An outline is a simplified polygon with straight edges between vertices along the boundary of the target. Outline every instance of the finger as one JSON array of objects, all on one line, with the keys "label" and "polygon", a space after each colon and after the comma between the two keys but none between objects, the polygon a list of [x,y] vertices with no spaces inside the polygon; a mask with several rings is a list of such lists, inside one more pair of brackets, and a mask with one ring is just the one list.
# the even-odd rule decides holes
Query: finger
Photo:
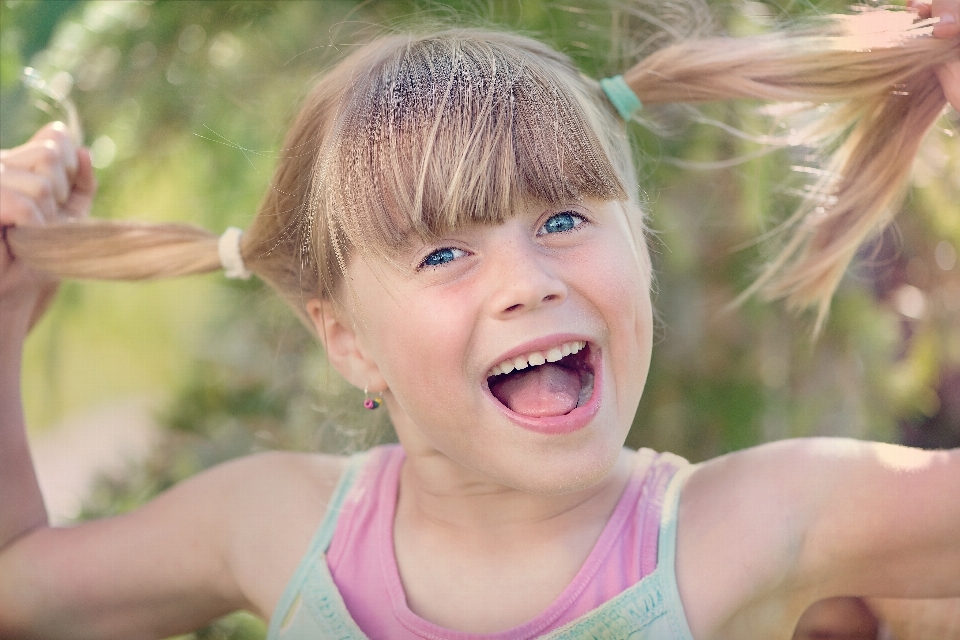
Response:
[{"label": "finger", "polygon": [[77,148],[63,123],[55,122],[44,126],[34,134],[28,142],[15,148],[0,151],[0,159],[9,164],[15,164],[24,168],[32,167],[37,158],[37,148],[46,146],[47,140],[54,144],[53,150],[58,151],[61,160],[64,164],[68,176],[72,179],[77,169]]},{"label": "finger", "polygon": [[12,191],[21,195],[34,202],[37,208],[41,213],[44,220],[52,220],[57,217],[58,205],[53,195],[54,188],[49,179],[42,175],[33,172],[11,169],[5,167],[3,173],[3,181],[0,187],[3,192]]},{"label": "finger", "polygon": [[908,8],[917,11],[919,19],[925,19],[930,17],[931,13],[931,5],[921,0],[908,0],[907,4]]},{"label": "finger", "polygon": [[933,35],[937,37],[949,38],[960,34],[960,0],[933,0],[930,6],[931,17],[939,18],[939,22],[933,27]]},{"label": "finger", "polygon": [[63,209],[65,214],[72,217],[86,217],[89,213],[94,196],[97,190],[97,182],[93,168],[89,149],[81,148],[78,152],[78,168],[70,198]]},{"label": "finger", "polygon": [[949,103],[958,111],[960,111],[960,62],[952,62],[940,66],[936,72],[944,93]]},{"label": "finger", "polygon": [[63,156],[64,151],[53,138],[41,138],[32,140],[24,145],[4,152],[2,159],[3,164],[9,169],[16,169],[38,173],[48,177],[54,188],[54,196],[58,202],[63,203],[69,198],[71,178],[68,174],[65,160]]},{"label": "finger", "polygon": [[46,125],[39,130],[31,139],[31,141],[53,140],[62,154],[68,176],[72,179],[77,169],[77,146],[70,134],[67,125],[58,121]]},{"label": "finger", "polygon": [[0,226],[4,227],[34,224],[42,224],[44,220],[43,214],[37,205],[33,200],[14,190],[2,189],[0,193]]},{"label": "finger", "polygon": [[49,149],[53,153],[47,158],[43,158],[40,165],[36,167],[38,172],[47,177],[52,187],[52,192],[56,202],[62,204],[66,202],[70,192],[70,186],[66,167],[62,159],[61,150],[57,148],[57,143],[53,140],[45,140],[43,143],[45,148]]}]

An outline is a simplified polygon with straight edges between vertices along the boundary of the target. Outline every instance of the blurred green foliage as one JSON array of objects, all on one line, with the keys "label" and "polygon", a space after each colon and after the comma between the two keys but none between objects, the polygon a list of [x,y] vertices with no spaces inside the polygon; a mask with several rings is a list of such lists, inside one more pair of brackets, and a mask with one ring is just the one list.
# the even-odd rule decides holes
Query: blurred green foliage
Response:
[{"label": "blurred green foliage", "polygon": [[[642,187],[649,193],[660,327],[649,380],[628,444],[670,450],[697,460],[778,438],[819,434],[894,439],[898,423],[937,414],[940,372],[960,365],[960,152],[956,143],[957,113],[946,115],[921,151],[914,188],[899,218],[899,234],[889,234],[853,269],[838,292],[828,326],[816,342],[809,341],[809,320],[792,316],[780,306],[750,301],[733,311],[727,306],[749,283],[773,245],[751,242],[788,215],[802,184],[791,166],[802,162],[803,149],[785,149],[723,168],[703,170],[677,166],[677,161],[707,163],[756,153],[759,147],[675,111],[651,114],[672,133],[665,137],[635,126]],[[48,118],[17,80],[21,66],[29,63],[64,89],[72,89],[93,147],[101,190],[94,214],[102,217],[190,221],[214,230],[247,224],[267,188],[285,128],[318,75],[381,25],[398,28],[430,20],[505,25],[542,38],[572,56],[585,72],[596,77],[619,72],[634,53],[619,36],[626,30],[648,28],[603,1],[569,4],[542,0],[418,2],[414,0],[347,1],[36,2],[5,0],[0,38],[0,141],[5,148],[20,143]],[[153,457],[122,476],[101,478],[80,516],[85,519],[127,511],[185,477],[232,457],[271,448],[349,452],[393,437],[383,417],[360,409],[360,395],[329,369],[313,340],[262,284],[205,276],[184,281],[143,284],[69,283],[29,341],[24,384],[30,423],[51,424],[68,412],[134,393],[160,397],[159,420],[169,431]],[[780,20],[844,7],[841,2],[717,2],[713,4],[718,24],[735,34],[759,31]],[[239,613],[186,638],[260,638],[263,625]],[[735,127],[763,132],[755,105],[708,105],[700,113]]]}]

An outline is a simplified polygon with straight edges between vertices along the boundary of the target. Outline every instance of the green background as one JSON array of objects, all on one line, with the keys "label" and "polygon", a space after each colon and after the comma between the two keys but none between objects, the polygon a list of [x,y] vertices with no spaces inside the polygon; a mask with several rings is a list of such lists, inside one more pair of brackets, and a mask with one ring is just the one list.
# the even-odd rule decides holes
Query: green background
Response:
[{"label": "green background", "polygon": [[[811,318],[792,316],[779,305],[751,301],[731,312],[726,305],[749,284],[772,245],[752,242],[795,207],[797,148],[716,169],[680,167],[683,162],[707,163],[751,154],[761,148],[675,111],[650,114],[670,130],[665,136],[635,125],[642,188],[650,195],[659,320],[651,374],[628,444],[671,450],[696,461],[769,440],[806,435],[842,435],[928,445],[960,446],[960,361],[960,267],[949,259],[960,247],[960,157],[957,113],[948,110],[924,144],[915,169],[915,182],[894,230],[868,248],[840,286],[827,327],[817,341],[810,341]],[[505,26],[541,38],[573,57],[585,72],[597,78],[624,70],[629,51],[621,32],[645,28],[606,4],[524,0],[476,2],[347,1],[299,2],[52,2],[6,0],[0,6],[0,141],[5,148],[21,143],[49,117],[19,81],[21,67],[32,64],[49,80],[66,71],[97,162],[101,189],[93,214],[105,218],[193,222],[214,230],[247,225],[267,188],[285,128],[318,75],[381,26],[399,28],[429,19]],[[382,416],[360,409],[361,392],[347,389],[294,318],[259,282],[226,281],[220,274],[158,283],[64,283],[58,300],[28,340],[24,383],[27,417],[32,430],[52,429],[67,416],[129,396],[155,397],[164,437],[152,456],[126,473],[100,479],[79,517],[94,517],[130,509],[176,481],[224,459],[267,448],[348,451],[393,438]],[[761,31],[778,22],[843,8],[841,3],[716,2],[713,7],[719,29],[738,34]],[[762,133],[765,125],[753,104],[704,106],[702,114],[745,130]],[[263,626],[247,615],[233,615],[196,634],[198,638],[261,638]]]}]

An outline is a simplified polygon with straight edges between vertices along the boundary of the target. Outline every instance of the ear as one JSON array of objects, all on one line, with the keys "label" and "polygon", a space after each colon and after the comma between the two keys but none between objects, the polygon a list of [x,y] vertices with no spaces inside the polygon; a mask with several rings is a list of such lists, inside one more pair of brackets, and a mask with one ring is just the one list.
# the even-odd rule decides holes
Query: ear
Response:
[{"label": "ear", "polygon": [[388,388],[375,361],[370,357],[347,314],[334,303],[328,300],[313,299],[308,301],[305,307],[332,366],[351,384],[360,389],[369,388],[370,392],[380,393]]}]

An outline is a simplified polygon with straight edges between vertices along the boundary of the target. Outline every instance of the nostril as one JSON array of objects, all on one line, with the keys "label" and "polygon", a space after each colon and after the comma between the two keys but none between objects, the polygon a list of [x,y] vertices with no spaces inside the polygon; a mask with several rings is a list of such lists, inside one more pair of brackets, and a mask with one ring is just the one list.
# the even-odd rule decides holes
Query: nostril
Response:
[{"label": "nostril", "polygon": [[522,304],[515,304],[505,309],[506,312],[511,312],[520,309],[522,306]]}]

